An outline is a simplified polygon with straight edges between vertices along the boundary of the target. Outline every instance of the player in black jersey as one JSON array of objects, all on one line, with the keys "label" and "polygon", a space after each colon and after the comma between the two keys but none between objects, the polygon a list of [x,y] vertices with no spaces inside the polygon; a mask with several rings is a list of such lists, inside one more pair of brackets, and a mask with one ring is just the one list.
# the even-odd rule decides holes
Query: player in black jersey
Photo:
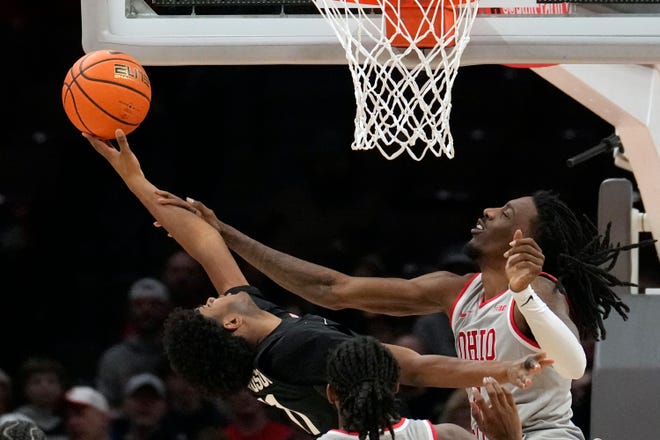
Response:
[{"label": "player in black jersey", "polygon": [[[228,394],[247,387],[265,403],[283,410],[290,418],[309,433],[316,435],[338,426],[335,409],[325,400],[326,361],[331,349],[356,334],[344,326],[316,315],[295,316],[264,299],[255,287],[249,286],[219,233],[201,218],[187,210],[159,203],[162,192],[146,179],[135,156],[130,149],[123,131],[117,130],[118,150],[109,142],[85,135],[92,146],[108,161],[134,194],[177,242],[203,266],[220,297],[208,299],[206,304],[196,309],[176,309],[167,320],[164,338],[165,348],[172,367],[195,385],[212,394]],[[425,387],[460,387],[479,386],[487,375],[523,388],[529,386],[532,377],[552,362],[543,353],[516,361],[486,362],[469,361],[451,357],[419,354],[406,348],[388,345],[401,367],[401,384]]]}]

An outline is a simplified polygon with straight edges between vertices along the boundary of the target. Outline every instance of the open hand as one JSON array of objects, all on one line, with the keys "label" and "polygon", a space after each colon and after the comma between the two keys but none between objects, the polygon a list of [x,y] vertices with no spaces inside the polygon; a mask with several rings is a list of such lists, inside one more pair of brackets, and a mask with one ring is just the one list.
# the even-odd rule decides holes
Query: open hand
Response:
[{"label": "open hand", "polygon": [[510,391],[503,387],[493,377],[485,377],[483,383],[483,387],[486,391],[490,400],[488,403],[480,393],[474,393],[474,400],[470,402],[474,418],[481,431],[487,435],[490,440],[518,440],[522,439],[522,428],[516,404]]},{"label": "open hand", "polygon": [[511,290],[518,292],[526,288],[541,272],[545,258],[539,246],[534,239],[530,237],[524,238],[521,230],[517,229],[514,234],[510,249],[503,254],[507,260],[505,268]]},{"label": "open hand", "polygon": [[[169,192],[161,190],[156,190],[156,194],[159,196],[158,203],[165,205],[171,205],[185,209],[195,214],[203,219],[221,233],[222,233],[222,224],[217,217],[212,209],[208,208],[201,202],[188,197],[185,200]],[[160,224],[155,222],[154,225],[160,228]]]},{"label": "open hand", "polygon": [[86,133],[81,134],[87,139],[94,149],[106,159],[120,176],[125,180],[131,177],[138,176],[142,177],[144,176],[137,158],[130,148],[125,134],[121,129],[117,129],[115,133],[118,149],[109,141],[98,138]]},{"label": "open hand", "polygon": [[529,387],[532,382],[532,377],[540,373],[544,367],[554,364],[554,360],[547,359],[545,352],[541,352],[534,355],[528,356],[513,362],[511,366],[507,370],[507,376],[509,383],[524,389]]}]

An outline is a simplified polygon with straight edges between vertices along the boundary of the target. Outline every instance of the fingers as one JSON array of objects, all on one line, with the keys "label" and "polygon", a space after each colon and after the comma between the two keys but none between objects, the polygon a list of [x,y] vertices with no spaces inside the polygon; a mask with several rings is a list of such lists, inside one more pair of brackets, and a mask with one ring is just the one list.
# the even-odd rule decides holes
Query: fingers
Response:
[{"label": "fingers", "polygon": [[120,152],[130,152],[130,148],[125,134],[122,129],[118,129],[115,131],[115,135],[119,148]]},{"label": "fingers", "polygon": [[488,405],[483,396],[474,387],[470,389],[469,397],[470,405],[472,410],[472,414],[475,420],[480,426],[484,424],[485,418],[485,414],[488,409]]},{"label": "fingers", "polygon": [[[160,228],[163,226],[157,221],[154,221],[153,224],[155,227]],[[171,238],[173,236],[169,233],[167,233],[167,236]]]},{"label": "fingers", "polygon": [[[535,371],[538,367],[538,371],[542,370],[544,367],[552,365],[555,361],[552,359],[547,358],[547,354],[544,352],[540,352],[531,357],[536,364],[537,366],[534,367]],[[528,358],[529,359],[524,362],[526,362],[530,359]]]},{"label": "fingers", "polygon": [[177,198],[176,196],[169,192],[164,190],[156,189],[155,191],[156,195],[157,195],[164,198]]},{"label": "fingers", "polygon": [[[506,258],[517,255],[527,255],[534,258],[538,259],[542,261],[545,258],[540,248],[536,242],[531,239],[525,239],[512,242],[513,244],[511,248],[506,251],[503,255]],[[532,241],[525,241],[530,240]]]},{"label": "fingers", "polygon": [[105,141],[90,134],[82,132],[82,136],[89,142],[96,151],[106,158],[108,158],[110,153],[116,151],[114,147],[106,141]]},{"label": "fingers", "polygon": [[492,406],[498,406],[502,408],[506,408],[508,404],[506,396],[504,392],[504,388],[492,377],[486,377],[483,379],[484,387],[489,397],[490,402]]},{"label": "fingers", "polygon": [[203,217],[210,217],[214,216],[213,210],[212,210],[205,205],[201,202],[193,199],[187,196],[186,201],[187,201],[197,210],[196,214]]},{"label": "fingers", "polygon": [[186,201],[196,208],[197,209],[201,211],[210,211],[210,209],[205,206],[202,202],[195,200],[189,197],[186,197]]},{"label": "fingers", "polygon": [[515,241],[523,238],[523,234],[521,230],[522,229],[517,229],[514,233],[513,240]]}]

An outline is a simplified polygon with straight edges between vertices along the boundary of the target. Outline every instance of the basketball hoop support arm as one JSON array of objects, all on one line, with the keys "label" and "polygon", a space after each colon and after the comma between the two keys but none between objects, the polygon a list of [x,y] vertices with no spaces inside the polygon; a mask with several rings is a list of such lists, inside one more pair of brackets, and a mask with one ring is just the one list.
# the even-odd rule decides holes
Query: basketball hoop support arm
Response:
[{"label": "basketball hoop support arm", "polygon": [[[561,64],[555,66],[531,69],[536,73],[579,102],[613,126],[622,143],[625,147],[625,154],[636,180],[646,213],[644,217],[644,229],[651,232],[654,238],[660,239],[660,159],[660,65],[614,64]],[[660,241],[655,244],[657,253],[660,259]]]}]

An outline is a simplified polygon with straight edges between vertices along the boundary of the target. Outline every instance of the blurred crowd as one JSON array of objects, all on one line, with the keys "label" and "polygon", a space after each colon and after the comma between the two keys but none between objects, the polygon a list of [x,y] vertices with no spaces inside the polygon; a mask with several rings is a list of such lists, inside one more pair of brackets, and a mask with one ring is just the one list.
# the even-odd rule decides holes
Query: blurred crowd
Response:
[{"label": "blurred crowd", "polygon": [[[34,423],[52,440],[305,440],[311,438],[275,409],[259,402],[247,391],[224,398],[210,396],[195,388],[169,367],[161,342],[161,332],[164,321],[173,308],[196,306],[215,293],[200,265],[181,249],[169,255],[159,276],[145,276],[133,281],[123,293],[127,309],[118,340],[102,349],[92,375],[76,377],[68,367],[75,359],[61,359],[42,353],[32,353],[23,360],[15,371],[0,370],[0,422],[11,420],[28,420]],[[455,356],[452,332],[446,316],[441,313],[411,318],[394,318],[355,311],[335,312],[334,318],[344,322],[363,333],[374,336],[382,341],[406,346],[418,352]],[[470,409],[465,390],[404,387],[399,392],[401,414],[406,417],[459,424],[469,429]],[[576,422],[588,433],[589,374],[577,383],[574,395]],[[385,265],[379,255],[371,254],[357,260],[353,273],[365,276],[381,276],[385,274]],[[475,269],[471,262],[458,251],[445,255],[438,263],[438,268],[464,273]],[[292,298],[287,306],[299,313],[319,311],[313,306]],[[429,269],[409,264],[398,275],[411,277]]]},{"label": "blurred crowd", "polygon": [[[457,143],[466,147],[452,162],[387,162],[376,156],[354,155],[348,149],[352,135],[354,104],[350,74],[340,66],[260,66],[148,67],[155,91],[149,117],[132,138],[159,186],[199,198],[277,249],[299,248],[296,254],[355,275],[412,277],[435,270],[470,271],[474,269],[455,247],[456,235],[479,216],[477,208],[506,200],[508,193],[534,190],[551,184],[569,196],[573,205],[594,209],[593,197],[602,178],[620,176],[607,157],[588,169],[564,170],[564,160],[611,133],[612,128],[534,75],[498,66],[463,69],[457,80],[452,118]],[[165,316],[175,307],[193,307],[216,293],[198,264],[152,228],[151,219],[130,195],[124,194],[114,176],[105,180],[106,166],[81,147],[84,142],[63,114],[59,91],[66,71],[82,54],[79,1],[35,2],[5,0],[0,8],[0,31],[6,42],[7,69],[0,74],[10,99],[0,112],[5,129],[0,151],[0,390],[0,418],[31,418],[53,439],[305,439],[305,434],[273,410],[244,393],[225,400],[204,395],[168,368],[159,335]],[[445,315],[394,318],[351,311],[322,313],[361,332],[426,353],[454,355],[453,337]],[[402,416],[467,424],[470,415],[464,390],[400,388]],[[299,313],[319,311],[284,292],[248,267],[243,268],[249,281]],[[575,422],[589,435],[589,372],[574,387]],[[518,179],[492,179],[494,162],[516,170]],[[541,151],[551,179],[538,168],[518,165],[536,160]],[[521,122],[519,114],[531,117],[534,123]],[[530,106],[528,98],[545,104]],[[435,249],[447,249],[438,259]]]}]

